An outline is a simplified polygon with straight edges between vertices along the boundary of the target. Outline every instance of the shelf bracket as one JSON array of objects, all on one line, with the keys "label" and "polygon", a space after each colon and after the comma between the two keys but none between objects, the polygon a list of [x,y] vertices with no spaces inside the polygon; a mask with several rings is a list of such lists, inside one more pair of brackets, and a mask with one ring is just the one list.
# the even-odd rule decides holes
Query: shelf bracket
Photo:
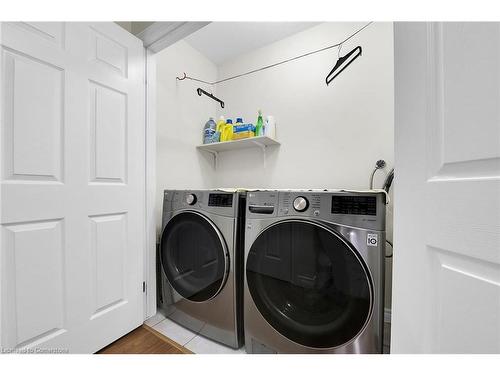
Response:
[{"label": "shelf bracket", "polygon": [[267,146],[258,142],[254,141],[253,142],[254,144],[261,149],[263,157],[263,167],[266,168],[266,154]]},{"label": "shelf bracket", "polygon": [[205,152],[213,155],[213,166],[214,170],[217,170],[219,166],[219,153],[239,149],[258,148],[262,153],[263,168],[267,168],[267,149],[271,146],[280,146],[279,142],[271,138],[264,136],[260,136],[258,137],[253,137],[236,140],[225,142],[218,142],[211,144],[204,144],[195,147],[201,152]]},{"label": "shelf bracket", "polygon": [[205,150],[206,151],[213,155],[213,164],[214,170],[217,170],[218,164],[218,153],[217,151]]}]

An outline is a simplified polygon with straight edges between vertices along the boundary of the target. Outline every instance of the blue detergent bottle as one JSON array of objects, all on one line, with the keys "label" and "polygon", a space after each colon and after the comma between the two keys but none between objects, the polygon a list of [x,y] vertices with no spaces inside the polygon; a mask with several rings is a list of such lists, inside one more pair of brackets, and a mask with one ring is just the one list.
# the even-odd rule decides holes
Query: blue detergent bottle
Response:
[{"label": "blue detergent bottle", "polygon": [[214,136],[216,132],[216,128],[217,126],[213,118],[211,116],[208,121],[206,123],[203,130],[203,143],[205,144],[214,142]]}]

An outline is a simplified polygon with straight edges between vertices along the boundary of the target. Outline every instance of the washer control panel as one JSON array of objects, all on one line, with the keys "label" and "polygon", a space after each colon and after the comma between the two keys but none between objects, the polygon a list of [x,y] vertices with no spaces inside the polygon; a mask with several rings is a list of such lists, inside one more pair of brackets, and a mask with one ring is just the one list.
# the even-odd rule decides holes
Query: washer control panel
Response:
[{"label": "washer control panel", "polygon": [[322,196],[315,192],[308,192],[306,191],[302,192],[280,191],[279,204],[279,214],[288,215],[305,214],[308,216],[320,216]]},{"label": "washer control panel", "polygon": [[364,215],[376,216],[377,212],[377,201],[376,196],[332,196],[331,206],[331,210],[332,214]]},{"label": "washer control panel", "polygon": [[276,191],[260,191],[256,192],[249,192],[247,195],[247,214],[258,217],[265,215],[268,216],[276,216],[278,209],[278,199],[279,193]]},{"label": "washer control panel", "polygon": [[186,198],[186,203],[189,205],[194,205],[196,203],[197,199],[196,195],[192,193],[188,193],[190,194],[187,194],[185,200]]},{"label": "washer control panel", "polygon": [[294,199],[293,204],[294,209],[299,212],[303,212],[306,211],[309,205],[309,202],[306,197],[300,196]]},{"label": "washer control panel", "polygon": [[265,191],[249,192],[247,196],[247,218],[284,217],[296,217],[311,218],[374,230],[385,230],[385,194],[381,192],[359,192],[308,190],[283,190],[279,191]]}]

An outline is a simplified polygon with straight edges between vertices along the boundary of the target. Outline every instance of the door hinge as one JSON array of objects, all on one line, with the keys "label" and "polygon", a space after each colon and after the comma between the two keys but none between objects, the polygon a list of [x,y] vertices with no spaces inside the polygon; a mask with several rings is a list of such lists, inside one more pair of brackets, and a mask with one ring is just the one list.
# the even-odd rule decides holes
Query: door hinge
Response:
[{"label": "door hinge", "polygon": [[143,293],[146,293],[146,289],[147,291],[146,286],[147,286],[145,281],[143,281],[142,286]]}]

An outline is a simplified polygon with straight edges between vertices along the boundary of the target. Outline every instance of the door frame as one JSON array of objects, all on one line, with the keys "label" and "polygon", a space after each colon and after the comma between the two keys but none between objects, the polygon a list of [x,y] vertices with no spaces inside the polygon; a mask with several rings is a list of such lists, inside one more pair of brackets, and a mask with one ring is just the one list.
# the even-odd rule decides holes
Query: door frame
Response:
[{"label": "door frame", "polygon": [[[3,110],[2,106],[3,102],[3,94],[1,80],[3,69],[3,59],[1,55],[0,58],[0,155],[2,155],[2,148],[3,144],[2,133],[1,129],[4,127],[3,120]],[[0,229],[0,269],[4,268],[3,267],[3,259],[2,242],[3,244],[2,235],[3,231]],[[2,333],[3,323],[3,313],[2,315],[3,307],[3,300],[0,295],[0,331]],[[2,43],[2,36],[3,22],[0,22],[0,47]],[[0,276],[0,294],[2,290],[2,279]],[[2,185],[0,182],[0,200],[2,195]],[[0,205],[0,218],[2,215],[2,205]]]},{"label": "door frame", "polygon": [[211,22],[155,22],[136,36],[143,40],[145,52],[145,89],[146,93],[145,100],[145,190],[145,231],[146,235],[144,257],[144,280],[146,284],[146,291],[144,298],[144,320],[155,315],[157,311],[156,276],[156,246],[157,242],[156,203],[156,129],[157,125],[156,120],[157,103],[156,98],[157,81],[156,66],[156,53],[183,39]]},{"label": "door frame", "polygon": [[156,193],[156,76],[156,61],[155,52],[148,48],[145,48],[145,138],[145,229],[144,273],[145,288],[144,299],[144,320],[156,314],[156,236],[156,220],[155,215]]}]

